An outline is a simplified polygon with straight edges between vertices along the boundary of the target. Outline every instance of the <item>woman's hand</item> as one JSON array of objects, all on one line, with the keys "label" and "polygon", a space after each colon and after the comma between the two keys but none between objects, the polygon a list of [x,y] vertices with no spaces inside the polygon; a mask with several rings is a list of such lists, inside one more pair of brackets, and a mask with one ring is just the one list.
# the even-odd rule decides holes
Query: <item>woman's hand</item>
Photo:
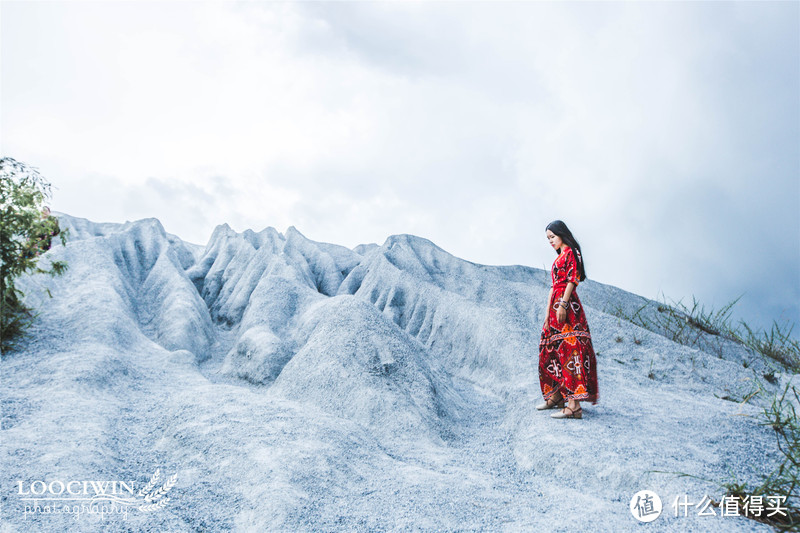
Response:
[{"label": "woman's hand", "polygon": [[567,313],[566,309],[563,307],[559,305],[558,309],[556,313],[556,316],[558,323],[563,323],[566,321]]}]

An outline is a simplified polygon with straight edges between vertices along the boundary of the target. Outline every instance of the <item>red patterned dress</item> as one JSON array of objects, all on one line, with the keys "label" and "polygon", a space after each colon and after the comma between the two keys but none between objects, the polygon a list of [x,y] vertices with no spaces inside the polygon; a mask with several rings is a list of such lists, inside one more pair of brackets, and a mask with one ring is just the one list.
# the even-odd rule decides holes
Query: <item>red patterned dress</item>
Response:
[{"label": "red patterned dress", "polygon": [[[578,266],[573,250],[566,245],[562,245],[561,252],[553,264],[551,274],[553,285],[552,299],[549,303],[547,317],[543,327],[540,343],[539,378],[543,397],[547,400],[560,390],[564,399],[569,400],[589,401],[596,405],[599,394],[597,380],[596,359],[584,310],[576,291],[580,275]],[[576,285],[571,294],[566,311],[565,323],[559,323],[556,318],[557,304],[562,298],[569,281]]]}]

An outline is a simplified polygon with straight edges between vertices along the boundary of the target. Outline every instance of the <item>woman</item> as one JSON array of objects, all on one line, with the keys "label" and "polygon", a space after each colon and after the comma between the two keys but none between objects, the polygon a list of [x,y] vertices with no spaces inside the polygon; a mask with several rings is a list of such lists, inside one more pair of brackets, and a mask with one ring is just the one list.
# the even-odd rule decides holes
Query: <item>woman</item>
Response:
[{"label": "woman", "polygon": [[559,255],[553,264],[551,274],[553,284],[548,299],[547,315],[541,336],[539,366],[539,379],[545,402],[537,406],[538,411],[558,407],[564,407],[561,411],[551,414],[553,418],[582,418],[581,401],[590,401],[596,405],[598,397],[596,359],[584,310],[575,290],[578,284],[586,279],[584,265],[579,245],[563,221],[555,220],[546,227],[546,235],[551,245]]}]

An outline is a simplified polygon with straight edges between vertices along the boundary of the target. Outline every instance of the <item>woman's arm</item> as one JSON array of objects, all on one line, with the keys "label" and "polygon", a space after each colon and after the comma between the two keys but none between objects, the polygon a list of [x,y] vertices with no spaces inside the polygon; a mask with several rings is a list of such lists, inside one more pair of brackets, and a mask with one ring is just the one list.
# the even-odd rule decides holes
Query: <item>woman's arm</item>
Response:
[{"label": "woman's arm", "polygon": [[566,309],[560,302],[564,301],[568,302],[575,285],[573,282],[568,282],[563,295],[561,299],[558,303],[558,308],[556,314],[557,321],[561,323],[565,322],[567,314]]},{"label": "woman's arm", "polygon": [[576,285],[572,282],[568,282],[561,300],[568,302],[573,291]]}]

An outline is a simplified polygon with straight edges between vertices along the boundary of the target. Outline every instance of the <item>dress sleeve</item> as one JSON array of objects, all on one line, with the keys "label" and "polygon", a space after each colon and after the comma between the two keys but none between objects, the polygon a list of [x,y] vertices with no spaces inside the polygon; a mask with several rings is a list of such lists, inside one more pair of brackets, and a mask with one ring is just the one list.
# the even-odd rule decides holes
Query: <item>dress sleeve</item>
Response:
[{"label": "dress sleeve", "polygon": [[573,251],[570,247],[567,252],[565,258],[565,266],[567,274],[566,279],[567,282],[572,282],[577,286],[580,281],[580,273],[576,259]]}]

